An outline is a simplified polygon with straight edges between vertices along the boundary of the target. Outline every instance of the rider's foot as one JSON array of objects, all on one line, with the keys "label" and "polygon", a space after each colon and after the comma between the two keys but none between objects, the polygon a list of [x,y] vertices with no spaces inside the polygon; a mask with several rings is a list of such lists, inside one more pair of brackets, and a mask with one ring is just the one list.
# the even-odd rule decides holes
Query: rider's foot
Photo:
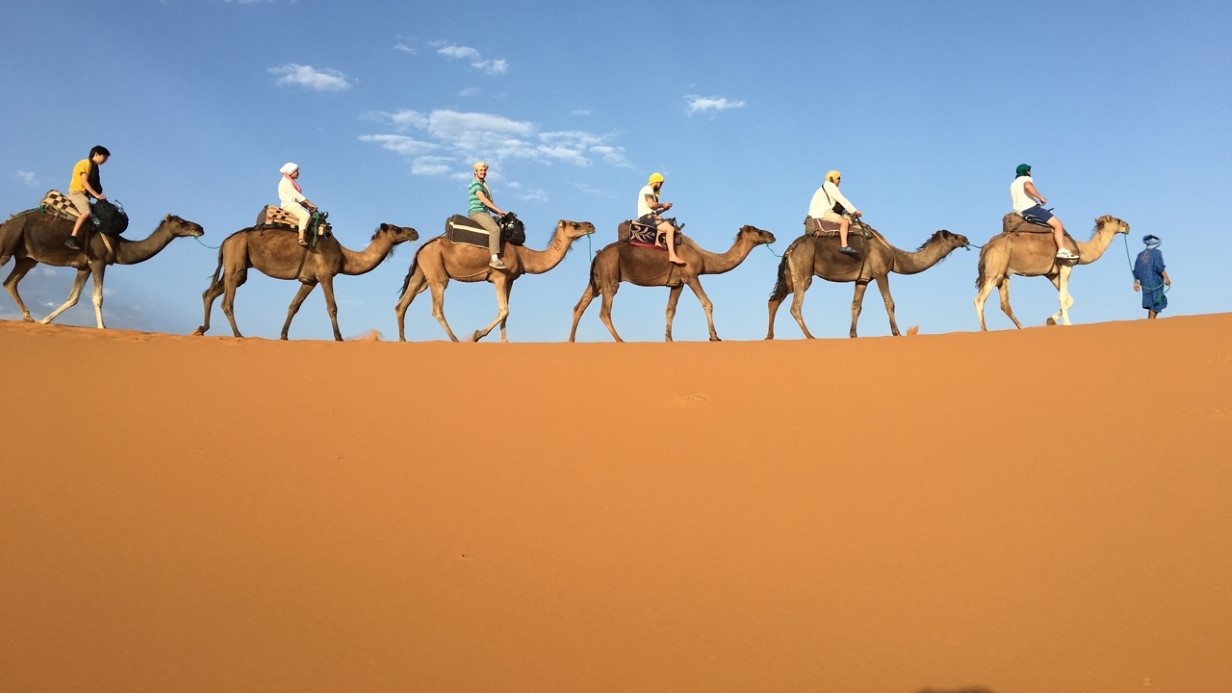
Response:
[{"label": "rider's foot", "polygon": [[304,236],[299,236],[298,239],[298,244],[301,246],[306,246],[308,245],[307,241]]},{"label": "rider's foot", "polygon": [[502,270],[508,269],[506,266],[499,257],[500,256],[493,255],[490,261],[489,266],[495,269]]},{"label": "rider's foot", "polygon": [[680,265],[686,265],[685,261],[678,257],[669,257],[669,262],[673,264]]},{"label": "rider's foot", "polygon": [[65,241],[64,245],[70,249],[79,250],[82,248],[75,236],[71,236]]},{"label": "rider's foot", "polygon": [[859,257],[859,252],[853,248],[849,246],[842,246],[839,250],[839,252],[853,257]]},{"label": "rider's foot", "polygon": [[1075,260],[1079,259],[1079,255],[1075,254],[1066,248],[1060,248],[1056,254],[1056,259],[1071,260]]}]

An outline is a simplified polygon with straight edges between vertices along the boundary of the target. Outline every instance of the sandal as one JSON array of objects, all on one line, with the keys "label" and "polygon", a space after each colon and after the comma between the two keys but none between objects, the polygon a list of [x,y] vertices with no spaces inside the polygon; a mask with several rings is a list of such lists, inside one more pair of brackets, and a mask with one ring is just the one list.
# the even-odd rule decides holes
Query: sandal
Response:
[{"label": "sandal", "polygon": [[308,243],[307,240],[303,238],[299,238],[298,241],[298,245],[307,247]]}]

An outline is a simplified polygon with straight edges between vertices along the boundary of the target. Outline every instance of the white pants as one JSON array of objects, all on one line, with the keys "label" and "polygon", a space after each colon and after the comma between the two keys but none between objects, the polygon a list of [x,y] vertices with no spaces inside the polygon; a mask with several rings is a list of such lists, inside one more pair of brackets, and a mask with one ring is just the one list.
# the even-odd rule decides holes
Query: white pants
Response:
[{"label": "white pants", "polygon": [[283,204],[280,208],[292,215],[297,219],[299,232],[302,233],[306,230],[310,217],[310,212],[298,203]]}]

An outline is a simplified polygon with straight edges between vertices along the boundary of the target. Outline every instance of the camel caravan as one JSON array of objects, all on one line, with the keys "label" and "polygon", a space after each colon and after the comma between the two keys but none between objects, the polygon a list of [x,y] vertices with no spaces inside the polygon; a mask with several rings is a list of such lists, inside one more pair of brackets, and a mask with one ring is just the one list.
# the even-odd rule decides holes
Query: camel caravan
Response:
[{"label": "camel caravan", "polygon": [[[203,294],[203,321],[193,334],[204,335],[209,329],[213,304],[219,296],[234,337],[242,337],[234,316],[234,296],[252,268],[272,278],[298,282],[279,336],[286,341],[294,315],[319,283],[335,339],[341,341],[333,278],[366,274],[390,257],[396,246],[421,238],[415,227],[381,222],[363,250],[349,250],[337,240],[327,214],[303,195],[297,164],[289,163],[280,168],[279,205],[261,208],[255,223],[232,233],[218,247],[215,270]],[[76,304],[87,279],[93,277],[92,297],[97,328],[105,328],[102,310],[104,274],[110,264],[137,264],[152,258],[176,238],[204,236],[202,225],[168,213],[143,241],[123,238],[128,216],[103,194],[98,169],[111,154],[97,146],[75,168],[68,195],[50,190],[38,207],[19,212],[0,224],[0,266],[15,261],[4,285],[26,322],[35,320],[18,292],[18,283],[39,263],[76,269],[76,278],[65,302],[39,321],[47,324]],[[487,163],[476,162],[470,187],[468,214],[448,217],[441,234],[422,243],[413,256],[394,305],[399,341],[406,341],[405,315],[417,294],[431,291],[431,313],[451,341],[459,341],[444,314],[444,292],[450,281],[492,283],[498,309],[491,322],[468,337],[477,342],[499,327],[499,340],[506,343],[512,283],[524,274],[541,274],[558,267],[576,240],[597,232],[592,222],[560,219],[542,251],[527,247],[523,221],[497,205],[486,180]],[[889,285],[889,274],[917,274],[937,265],[957,249],[973,247],[965,236],[942,229],[932,234],[914,252],[899,249],[863,220],[863,213],[840,191],[841,172],[831,170],[811,200],[803,231],[782,253],[769,298],[767,340],[773,340],[777,311],[787,295],[793,295],[790,312],[806,339],[813,339],[802,314],[804,295],[815,277],[854,284],[849,335],[854,338],[868,282],[877,282],[893,336],[900,335]],[[616,239],[593,255],[582,294],[574,307],[568,341],[574,343],[581,318],[596,296],[602,297],[598,317],[616,342],[623,341],[611,320],[612,303],[621,283],[668,289],[664,338],[673,342],[672,326],[680,293],[686,285],[697,298],[705,315],[710,341],[719,341],[711,304],[699,277],[735,270],[757,246],[774,244],[775,234],[752,225],[741,226],[727,251],[704,250],[674,218],[662,216],[673,204],[659,199],[665,177],[655,172],[638,194],[638,217],[617,223]],[[981,331],[986,329],[984,305],[995,287],[999,292],[1002,311],[1021,329],[1008,301],[1010,276],[1046,276],[1057,289],[1059,310],[1045,323],[1070,325],[1069,279],[1074,266],[1098,261],[1117,234],[1128,234],[1130,224],[1109,214],[1097,218],[1092,236],[1085,242],[1070,237],[1034,186],[1029,165],[1019,165],[1010,193],[1014,210],[1002,218],[1002,230],[980,247],[974,303]]]}]

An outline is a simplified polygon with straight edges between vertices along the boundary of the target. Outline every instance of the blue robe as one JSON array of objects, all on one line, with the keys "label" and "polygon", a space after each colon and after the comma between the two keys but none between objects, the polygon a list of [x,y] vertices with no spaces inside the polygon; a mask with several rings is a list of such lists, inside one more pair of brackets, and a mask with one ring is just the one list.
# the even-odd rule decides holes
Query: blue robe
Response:
[{"label": "blue robe", "polygon": [[1133,273],[1141,288],[1143,308],[1158,313],[1162,312],[1168,305],[1163,278],[1165,266],[1161,251],[1157,248],[1148,248],[1139,254],[1135,263]]}]

